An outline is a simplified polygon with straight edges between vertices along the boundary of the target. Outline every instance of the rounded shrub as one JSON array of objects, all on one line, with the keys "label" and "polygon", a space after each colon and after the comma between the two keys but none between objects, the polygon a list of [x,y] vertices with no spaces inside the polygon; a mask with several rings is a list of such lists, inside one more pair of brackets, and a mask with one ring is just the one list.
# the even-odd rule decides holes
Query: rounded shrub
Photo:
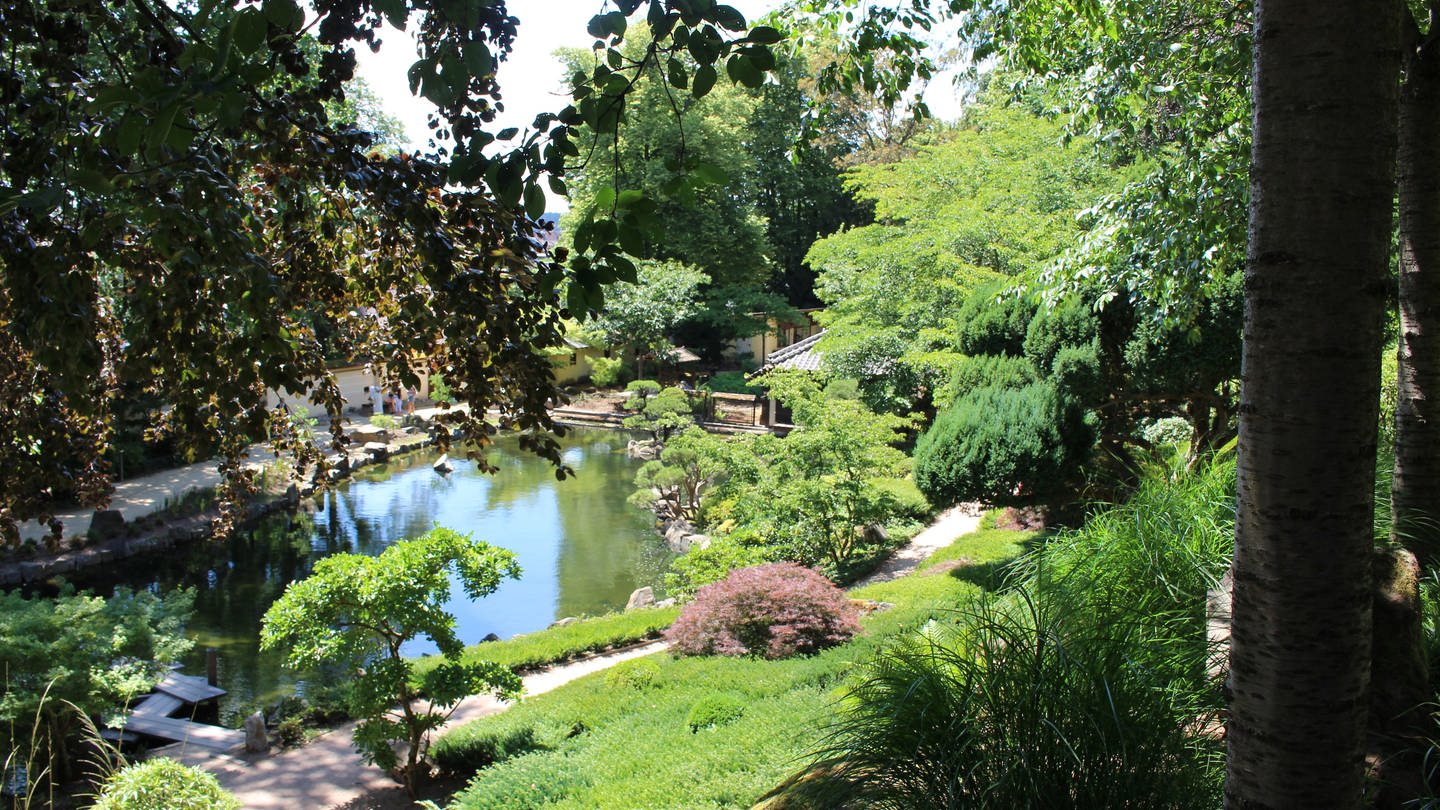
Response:
[{"label": "rounded shrub", "polygon": [[711,693],[694,702],[689,712],[687,722],[690,732],[695,733],[707,729],[726,725],[738,719],[744,714],[745,703],[737,697],[727,693]]},{"label": "rounded shrub", "polygon": [[975,500],[1001,505],[1025,504],[1059,491],[1093,444],[1094,432],[1077,406],[1050,384],[1036,383],[1016,389],[986,387],[968,394],[943,413],[917,443],[915,454],[915,481],[931,502],[938,505]]},{"label": "rounded shrub", "polygon": [[242,806],[235,797],[223,789],[213,775],[170,759],[156,758],[129,766],[117,772],[106,781],[95,805],[96,810],[238,810]]},{"label": "rounded shrub", "polygon": [[860,630],[854,610],[844,593],[818,572],[792,563],[776,563],[735,570],[726,579],[702,588],[665,635],[674,650],[682,654],[699,655],[762,656],[771,660],[809,653],[846,641]]}]

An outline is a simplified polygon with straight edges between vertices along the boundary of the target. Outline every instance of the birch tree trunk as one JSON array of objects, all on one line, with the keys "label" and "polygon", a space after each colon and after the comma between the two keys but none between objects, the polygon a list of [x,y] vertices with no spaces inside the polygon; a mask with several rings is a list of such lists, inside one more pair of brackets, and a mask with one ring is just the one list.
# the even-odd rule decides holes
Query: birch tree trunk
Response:
[{"label": "birch tree trunk", "polygon": [[1371,646],[1371,550],[1379,365],[1394,182],[1398,61],[1398,16],[1361,0],[1309,3],[1302,0],[1260,0],[1256,5],[1254,137],[1240,421],[1234,602],[1226,802],[1234,808],[1356,808],[1361,802]]}]

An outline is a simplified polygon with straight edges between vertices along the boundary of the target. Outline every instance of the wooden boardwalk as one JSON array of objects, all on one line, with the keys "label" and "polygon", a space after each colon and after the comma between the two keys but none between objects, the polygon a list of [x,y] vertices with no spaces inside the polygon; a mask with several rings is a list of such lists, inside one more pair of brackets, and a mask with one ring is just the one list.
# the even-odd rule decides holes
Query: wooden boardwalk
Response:
[{"label": "wooden boardwalk", "polygon": [[245,744],[245,732],[169,716],[184,707],[225,694],[224,690],[209,685],[204,678],[171,672],[156,687],[156,692],[143,699],[132,711],[124,726],[124,730],[220,751],[225,751]]}]

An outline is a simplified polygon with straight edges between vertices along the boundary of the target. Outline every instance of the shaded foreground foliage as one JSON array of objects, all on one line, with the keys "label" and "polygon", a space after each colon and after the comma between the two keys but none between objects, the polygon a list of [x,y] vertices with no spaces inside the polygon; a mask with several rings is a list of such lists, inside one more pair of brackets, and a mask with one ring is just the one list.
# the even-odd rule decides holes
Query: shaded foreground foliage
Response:
[{"label": "shaded foreground foliage", "polygon": [[1214,808],[1220,801],[1222,747],[1204,731],[1221,706],[1220,686],[1206,678],[1205,595],[1228,563],[1233,522],[1234,463],[1225,460],[1193,473],[1176,472],[1147,482],[1128,503],[1100,511],[1082,528],[1060,535],[1017,562],[1008,592],[892,644],[862,671],[809,779],[797,780],[784,795],[796,806],[917,808],[1118,807]]}]

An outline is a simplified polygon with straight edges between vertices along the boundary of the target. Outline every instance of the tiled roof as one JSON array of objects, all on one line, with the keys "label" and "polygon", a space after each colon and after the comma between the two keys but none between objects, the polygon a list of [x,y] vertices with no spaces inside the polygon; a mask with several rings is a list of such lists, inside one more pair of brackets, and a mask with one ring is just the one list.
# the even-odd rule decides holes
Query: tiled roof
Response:
[{"label": "tiled roof", "polygon": [[749,377],[753,379],[775,370],[795,370],[817,372],[821,370],[821,353],[815,348],[826,330],[822,330],[814,335],[771,353],[762,367]]}]

